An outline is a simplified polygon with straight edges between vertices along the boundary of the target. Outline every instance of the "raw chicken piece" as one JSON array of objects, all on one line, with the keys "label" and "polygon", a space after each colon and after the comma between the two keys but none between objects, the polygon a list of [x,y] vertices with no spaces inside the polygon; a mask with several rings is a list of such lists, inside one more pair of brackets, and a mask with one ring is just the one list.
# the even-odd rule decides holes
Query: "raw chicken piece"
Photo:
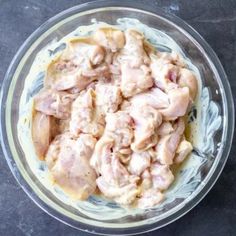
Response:
[{"label": "raw chicken piece", "polygon": [[182,140],[179,145],[176,151],[176,155],[174,159],[175,164],[176,163],[180,163],[183,162],[185,158],[189,155],[193,148],[191,143],[185,140]]},{"label": "raw chicken piece", "polygon": [[[144,35],[134,30],[127,30],[125,33],[125,38],[126,42],[124,47],[118,52],[114,54],[113,60],[110,66],[112,73],[112,79],[113,83],[117,85],[121,85],[122,92],[125,97],[129,97],[148,89],[153,86],[153,81],[151,77],[149,68],[146,66],[149,64],[150,60],[144,48]],[[121,77],[120,73],[119,68],[121,68]]]},{"label": "raw chicken piece", "polygon": [[53,178],[56,183],[62,187],[65,191],[71,194],[74,198],[84,200],[88,198],[96,189],[96,174],[89,164],[89,160],[94,148],[96,141],[91,135],[81,134],[77,139],[73,139],[69,133],[57,136],[52,143],[51,143],[46,156],[46,162],[48,166]]},{"label": "raw chicken piece", "polygon": [[150,166],[151,159],[149,154],[148,152],[144,152],[138,153],[133,152],[131,156],[130,161],[128,167],[129,172],[134,175],[139,176],[144,170]]},{"label": "raw chicken piece", "polygon": [[115,113],[107,113],[106,120],[105,118],[106,122],[105,135],[112,138],[115,142],[113,147],[114,151],[119,151],[119,150],[130,146],[131,143],[133,138],[133,128],[132,130],[133,125],[133,121],[129,114],[127,112],[123,111],[119,111]]},{"label": "raw chicken piece", "polygon": [[58,133],[62,133],[69,132],[69,127],[70,119],[66,119],[62,120],[62,119],[60,120],[56,120],[57,127],[58,131]]},{"label": "raw chicken piece", "polygon": [[166,54],[161,54],[161,57],[151,56],[152,62],[150,66],[154,80],[156,86],[167,92],[172,89],[178,88],[179,87],[184,88],[182,87],[187,87],[189,88],[190,96],[192,101],[195,99],[197,91],[198,84],[195,76],[192,71],[189,70],[185,68],[183,68],[184,64],[184,62],[180,60],[178,55],[176,54],[172,55],[172,54],[169,55],[165,53]]},{"label": "raw chicken piece", "polygon": [[119,155],[116,153],[111,152],[111,149],[110,152],[108,155],[102,157],[101,160],[101,169],[100,173],[106,182],[114,186],[119,186],[121,187],[130,183],[136,183],[139,179],[139,177],[134,175],[130,175],[125,166],[122,164],[121,163],[119,159]]},{"label": "raw chicken piece", "polygon": [[173,160],[175,153],[180,141],[184,131],[185,127],[185,125],[183,119],[180,118],[175,125],[176,127],[174,131],[168,135],[162,136],[161,137],[156,146],[156,160],[158,160],[161,164],[165,165],[169,165],[173,164]]},{"label": "raw chicken piece", "polygon": [[144,93],[139,94],[131,98],[131,103],[135,106],[139,106],[140,104],[144,105],[148,105],[154,107],[152,108],[159,109],[166,108],[169,106],[169,102],[168,95],[162,91],[158,88],[152,88],[152,89]]},{"label": "raw chicken piece", "polygon": [[153,86],[153,81],[149,71],[148,67],[144,65],[140,66],[140,68],[132,68],[129,64],[125,63],[121,65],[121,87],[122,93],[124,97],[130,97],[134,95],[144,91]]},{"label": "raw chicken piece", "polygon": [[174,176],[169,168],[169,166],[167,165],[162,165],[156,162],[151,165],[150,171],[152,178],[153,187],[156,189],[160,190],[160,191],[168,189],[171,184],[174,180]]},{"label": "raw chicken piece", "polygon": [[95,167],[99,174],[101,174],[106,182],[111,184],[113,185],[117,185],[119,186],[128,183],[129,179],[129,174],[125,167],[120,163],[118,155],[116,153],[112,153],[112,144],[115,143],[108,139],[104,138],[103,138],[98,141],[98,142],[95,148],[95,150],[92,157],[90,161],[91,165],[91,166]]},{"label": "raw chicken piece", "polygon": [[150,173],[149,169],[145,169],[141,175],[141,179],[142,181],[140,187],[141,187],[141,191],[143,192],[151,188],[152,188],[152,177]]},{"label": "raw chicken piece", "polygon": [[93,80],[105,80],[109,77],[110,73],[109,70],[109,66],[105,64],[101,64],[100,66],[92,68],[92,69],[83,70],[82,73],[83,76],[86,77],[91,78]]},{"label": "raw chicken piece", "polygon": [[98,187],[103,194],[107,197],[114,200],[116,202],[123,205],[127,205],[131,204],[135,200],[138,193],[137,185],[135,182],[127,184],[128,185],[120,186],[112,185],[106,182],[102,176],[98,178],[97,178],[96,182]]},{"label": "raw chicken piece", "polygon": [[61,92],[54,90],[48,89],[46,90],[41,90],[34,98],[34,106],[35,110],[39,111],[47,115],[51,115],[57,118],[62,119],[68,119],[70,116],[71,109],[71,105],[73,101],[78,95],[74,94],[70,94],[66,92]]},{"label": "raw chicken piece", "polygon": [[111,198],[115,201],[124,204],[129,204],[133,202],[138,192],[136,183],[138,179],[136,176],[130,175],[126,168],[120,163],[119,154],[112,152],[113,147],[114,143],[114,140],[110,139],[106,136],[103,136],[96,144],[94,152],[90,161],[92,167],[101,175],[96,181],[99,189],[106,197]]},{"label": "raw chicken piece", "polygon": [[97,114],[95,102],[95,98],[96,96],[94,90],[90,88],[85,92],[80,94],[77,99],[73,102],[72,107],[71,116],[70,127],[70,131],[73,135],[77,136],[78,134],[82,132],[91,134],[96,137],[100,137],[102,135],[104,127],[104,121],[100,114]]},{"label": "raw chicken piece", "polygon": [[179,67],[176,66],[172,64],[165,64],[163,65],[160,60],[155,60],[157,61],[153,61],[150,66],[154,80],[156,86],[164,91],[168,92],[170,89],[174,89],[178,87],[177,82],[178,75],[179,73]]},{"label": "raw chicken piece", "polygon": [[125,39],[124,34],[123,32],[117,29],[109,27],[105,28],[101,28],[97,30],[93,36],[93,38],[95,41],[97,43],[101,45],[107,49],[112,50],[110,51],[115,52],[123,47],[125,43]]},{"label": "raw chicken piece", "polygon": [[173,128],[171,123],[169,122],[164,122],[158,127],[157,132],[157,134],[161,136],[164,136],[169,134],[173,132],[174,130],[174,128]]},{"label": "raw chicken piece", "polygon": [[160,64],[164,65],[167,64],[171,64],[175,65],[179,67],[184,67],[186,66],[186,62],[185,64],[183,57],[179,54],[175,52],[170,52],[172,53],[166,52],[157,52],[155,56],[153,53],[150,54],[150,58],[153,60],[158,60]]},{"label": "raw chicken piece", "polygon": [[185,87],[183,88],[179,88],[170,90],[168,93],[169,101],[170,103],[168,107],[164,109],[159,110],[164,117],[165,120],[174,120],[177,118],[185,115],[187,111],[189,105],[190,99],[189,92],[189,88]]},{"label": "raw chicken piece", "polygon": [[[83,90],[85,88],[93,81],[97,79],[97,78],[93,76],[93,77],[84,76],[83,74],[84,72],[80,66],[75,64],[72,60],[64,59],[66,60],[59,60],[48,67],[47,76],[45,82],[45,86],[51,88],[58,90],[67,90],[75,88],[79,91]],[[86,71],[88,70],[87,68]]]},{"label": "raw chicken piece", "polygon": [[107,84],[97,84],[95,92],[96,92],[96,104],[99,109],[105,114],[108,112],[115,112],[118,110],[118,106],[121,104],[122,100],[121,91],[119,87],[113,85]]},{"label": "raw chicken piece", "polygon": [[125,33],[125,38],[126,42],[124,47],[120,52],[116,54],[114,59],[113,64],[118,65],[116,64],[121,65],[125,63],[127,63],[133,68],[140,68],[141,65],[146,65],[150,63],[150,60],[146,53],[144,49],[144,35],[134,30],[126,30]]},{"label": "raw chicken piece", "polygon": [[139,200],[138,198],[137,204],[138,208],[144,209],[153,207],[158,204],[162,201],[163,201],[164,197],[163,192],[162,194],[159,190],[152,188],[145,191],[141,194],[141,198]]},{"label": "raw chicken piece", "polygon": [[55,128],[54,123],[52,119],[54,119],[52,117],[36,111],[32,119],[32,137],[36,153],[40,160],[44,160],[46,152],[47,152],[49,145],[51,141],[54,136]]},{"label": "raw chicken piece", "polygon": [[50,87],[57,90],[66,90],[70,89],[75,88],[80,91],[87,87],[88,84],[95,80],[99,77],[107,72],[109,68],[103,66],[94,68],[95,64],[96,66],[102,62],[104,58],[104,51],[102,47],[82,42],[79,40],[74,40],[68,44],[67,48],[58,59],[54,61],[49,65],[45,82],[45,87]]},{"label": "raw chicken piece", "polygon": [[194,101],[195,98],[197,93],[198,87],[197,79],[196,78],[192,71],[188,70],[189,69],[182,68],[180,71],[179,76],[178,83],[180,87],[187,87],[189,88],[190,98],[191,96],[191,101]]},{"label": "raw chicken piece", "polygon": [[90,161],[91,166],[96,170],[98,174],[101,174],[108,183],[115,185],[123,185],[133,180],[133,176],[130,176],[129,172],[126,169],[120,162],[120,154],[112,152],[113,147],[114,143],[114,140],[106,136],[103,136],[97,143],[95,147],[95,149]]},{"label": "raw chicken piece", "polygon": [[94,44],[95,45],[91,44],[85,43],[80,40],[73,40],[71,43],[72,57],[73,55],[76,59],[75,60],[77,65],[82,65],[85,67],[89,67],[90,69],[90,65],[88,64],[95,65],[101,64],[104,59],[105,55],[105,51],[104,50],[101,46]]},{"label": "raw chicken piece", "polygon": [[96,171],[98,175],[101,171],[102,161],[102,159],[109,159],[111,154],[111,148],[113,147],[114,141],[114,140],[108,137],[104,136],[100,138],[96,144],[93,154],[90,160],[90,164]]},{"label": "raw chicken piece", "polygon": [[132,150],[137,151],[142,151],[146,150],[155,145],[156,145],[157,141],[157,137],[156,133],[157,127],[161,124],[162,120],[162,118],[161,113],[160,113],[155,109],[150,106],[146,105],[141,105],[139,106],[132,106],[130,110],[130,114],[134,121],[135,125],[134,137],[134,141],[131,145]]}]

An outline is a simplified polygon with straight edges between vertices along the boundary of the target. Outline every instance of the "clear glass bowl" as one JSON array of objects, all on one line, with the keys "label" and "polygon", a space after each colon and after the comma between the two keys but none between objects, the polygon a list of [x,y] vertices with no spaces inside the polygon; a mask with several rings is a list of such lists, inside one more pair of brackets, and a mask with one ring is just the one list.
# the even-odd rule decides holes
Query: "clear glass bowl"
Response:
[{"label": "clear glass bowl", "polygon": [[[46,22],[35,31],[22,46],[14,58],[6,74],[1,91],[1,142],[5,157],[13,174],[21,186],[28,195],[40,208],[60,221],[78,229],[98,234],[136,234],[153,230],[162,227],[179,218],[195,206],[207,193],[213,185],[221,172],[229,154],[234,130],[234,109],[231,91],[224,71],[216,55],[199,34],[179,18],[157,9],[153,10],[149,6],[137,4],[133,1],[100,1],[76,6],[59,14]],[[196,108],[198,116],[198,138],[194,146],[195,148],[189,162],[184,164],[177,179],[177,188],[173,187],[167,194],[168,201],[158,207],[142,211],[131,210],[122,212],[122,208],[114,204],[101,201],[91,198],[88,202],[88,208],[75,207],[62,201],[45,187],[40,179],[31,169],[27,161],[31,157],[23,148],[19,140],[22,134],[17,132],[17,125],[19,118],[19,105],[26,78],[36,55],[40,50],[53,40],[60,39],[81,25],[89,25],[93,19],[111,24],[116,24],[118,18],[134,18],[151,27],[159,30],[173,38],[186,56],[199,70],[201,78],[201,83],[199,99],[201,106]],[[88,213],[92,204],[96,210],[92,215]],[[29,87],[29,95],[32,92]],[[103,208],[98,204],[103,204]]]}]

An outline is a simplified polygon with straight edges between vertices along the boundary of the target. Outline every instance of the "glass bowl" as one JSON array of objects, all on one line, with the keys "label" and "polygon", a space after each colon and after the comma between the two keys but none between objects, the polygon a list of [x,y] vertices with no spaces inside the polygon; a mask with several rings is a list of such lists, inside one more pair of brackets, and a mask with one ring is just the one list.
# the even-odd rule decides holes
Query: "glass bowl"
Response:
[{"label": "glass bowl", "polygon": [[[160,228],[174,221],[192,209],[209,191],[219,176],[227,159],[231,146],[234,128],[234,109],[232,95],[226,75],[216,55],[200,35],[182,20],[159,9],[154,10],[149,6],[138,4],[133,1],[99,1],[76,6],[61,13],[50,19],[37,29],[24,43],[14,58],[6,74],[1,91],[1,142],[4,154],[10,168],[17,181],[28,195],[40,208],[60,221],[75,228],[97,234],[118,235],[138,234]],[[194,142],[194,151],[178,172],[175,184],[166,192],[167,198],[161,205],[147,210],[129,209],[124,209],[111,202],[92,196],[88,201],[71,203],[65,195],[63,199],[59,198],[60,190],[47,188],[41,175],[45,169],[42,163],[38,163],[39,167],[38,172],[35,172],[33,167],[29,165],[29,161],[34,158],[30,149],[32,145],[31,140],[24,141],[25,132],[30,132],[30,124],[24,119],[24,130],[19,131],[18,123],[22,115],[29,105],[30,98],[40,89],[39,81],[42,81],[42,75],[26,83],[26,79],[36,55],[51,42],[60,39],[80,26],[90,24],[96,20],[112,24],[124,24],[122,20],[127,17],[131,18],[130,24],[139,29],[144,24],[152,28],[151,32],[144,32],[145,36],[152,40],[152,33],[159,32],[157,46],[161,50],[171,50],[171,47],[164,42],[174,42],[178,52],[182,54],[188,62],[189,67],[193,66],[199,77],[199,93],[196,104],[189,114],[190,127],[195,125]],[[23,92],[25,85],[25,97]]]}]

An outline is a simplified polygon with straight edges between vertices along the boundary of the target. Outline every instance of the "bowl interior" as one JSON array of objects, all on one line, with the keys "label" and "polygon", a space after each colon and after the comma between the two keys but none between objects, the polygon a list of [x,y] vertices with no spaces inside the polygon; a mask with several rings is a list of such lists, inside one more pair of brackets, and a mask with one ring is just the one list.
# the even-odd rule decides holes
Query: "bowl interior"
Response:
[{"label": "bowl interior", "polygon": [[[92,9],[86,5],[82,7],[75,7],[57,16],[39,28],[22,47],[12,63],[4,82],[2,93],[1,119],[2,137],[5,156],[14,175],[31,198],[43,209],[60,220],[77,228],[98,233],[118,234],[122,228],[124,233],[141,232],[160,227],[176,219],[189,210],[204,196],[215,181],[225,163],[231,143],[234,117],[229,118],[229,112],[233,112],[232,96],[222,67],[212,51],[198,35],[193,30],[180,20],[161,11],[153,13],[128,7],[111,7]],[[30,135],[30,121],[29,112],[31,108],[31,98],[41,88],[44,75],[44,71],[36,70],[30,70],[39,52],[43,51],[49,53],[50,50],[62,47],[61,42],[56,43],[69,33],[78,34],[88,34],[99,25],[99,22],[105,22],[123,28],[135,28],[143,32],[148,39],[160,50],[175,50],[184,56],[190,69],[195,71],[199,79],[199,93],[197,101],[189,115],[189,124],[191,131],[190,138],[194,145],[194,150],[189,158],[176,173],[176,182],[166,193],[166,200],[160,205],[154,208],[146,210],[130,209],[124,209],[113,203],[96,196],[91,197],[85,202],[72,202],[59,188],[48,185],[47,178],[47,171],[44,163],[39,162],[35,156]],[[88,31],[77,27],[91,25]]]}]

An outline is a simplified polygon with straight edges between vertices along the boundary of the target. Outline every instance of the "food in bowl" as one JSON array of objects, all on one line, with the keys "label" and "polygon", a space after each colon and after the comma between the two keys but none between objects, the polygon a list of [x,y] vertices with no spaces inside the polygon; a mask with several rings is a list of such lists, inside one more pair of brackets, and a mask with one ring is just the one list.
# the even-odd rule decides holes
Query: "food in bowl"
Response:
[{"label": "food in bowl", "polygon": [[193,103],[198,91],[198,84],[194,72],[190,70],[182,57],[174,52],[162,52],[155,49],[143,34],[133,29],[123,30],[106,26],[98,29],[89,36],[68,38],[64,49],[51,60],[47,67],[43,88],[34,98],[32,126],[32,136],[36,153],[41,160],[45,160],[54,183],[58,185],[67,193],[75,199],[85,200],[92,194],[101,194],[123,206],[131,206],[141,208],[148,208],[159,204],[164,198],[164,193],[170,186],[174,180],[173,168],[182,163],[192,150],[192,144],[185,138],[185,131],[187,114]]}]

